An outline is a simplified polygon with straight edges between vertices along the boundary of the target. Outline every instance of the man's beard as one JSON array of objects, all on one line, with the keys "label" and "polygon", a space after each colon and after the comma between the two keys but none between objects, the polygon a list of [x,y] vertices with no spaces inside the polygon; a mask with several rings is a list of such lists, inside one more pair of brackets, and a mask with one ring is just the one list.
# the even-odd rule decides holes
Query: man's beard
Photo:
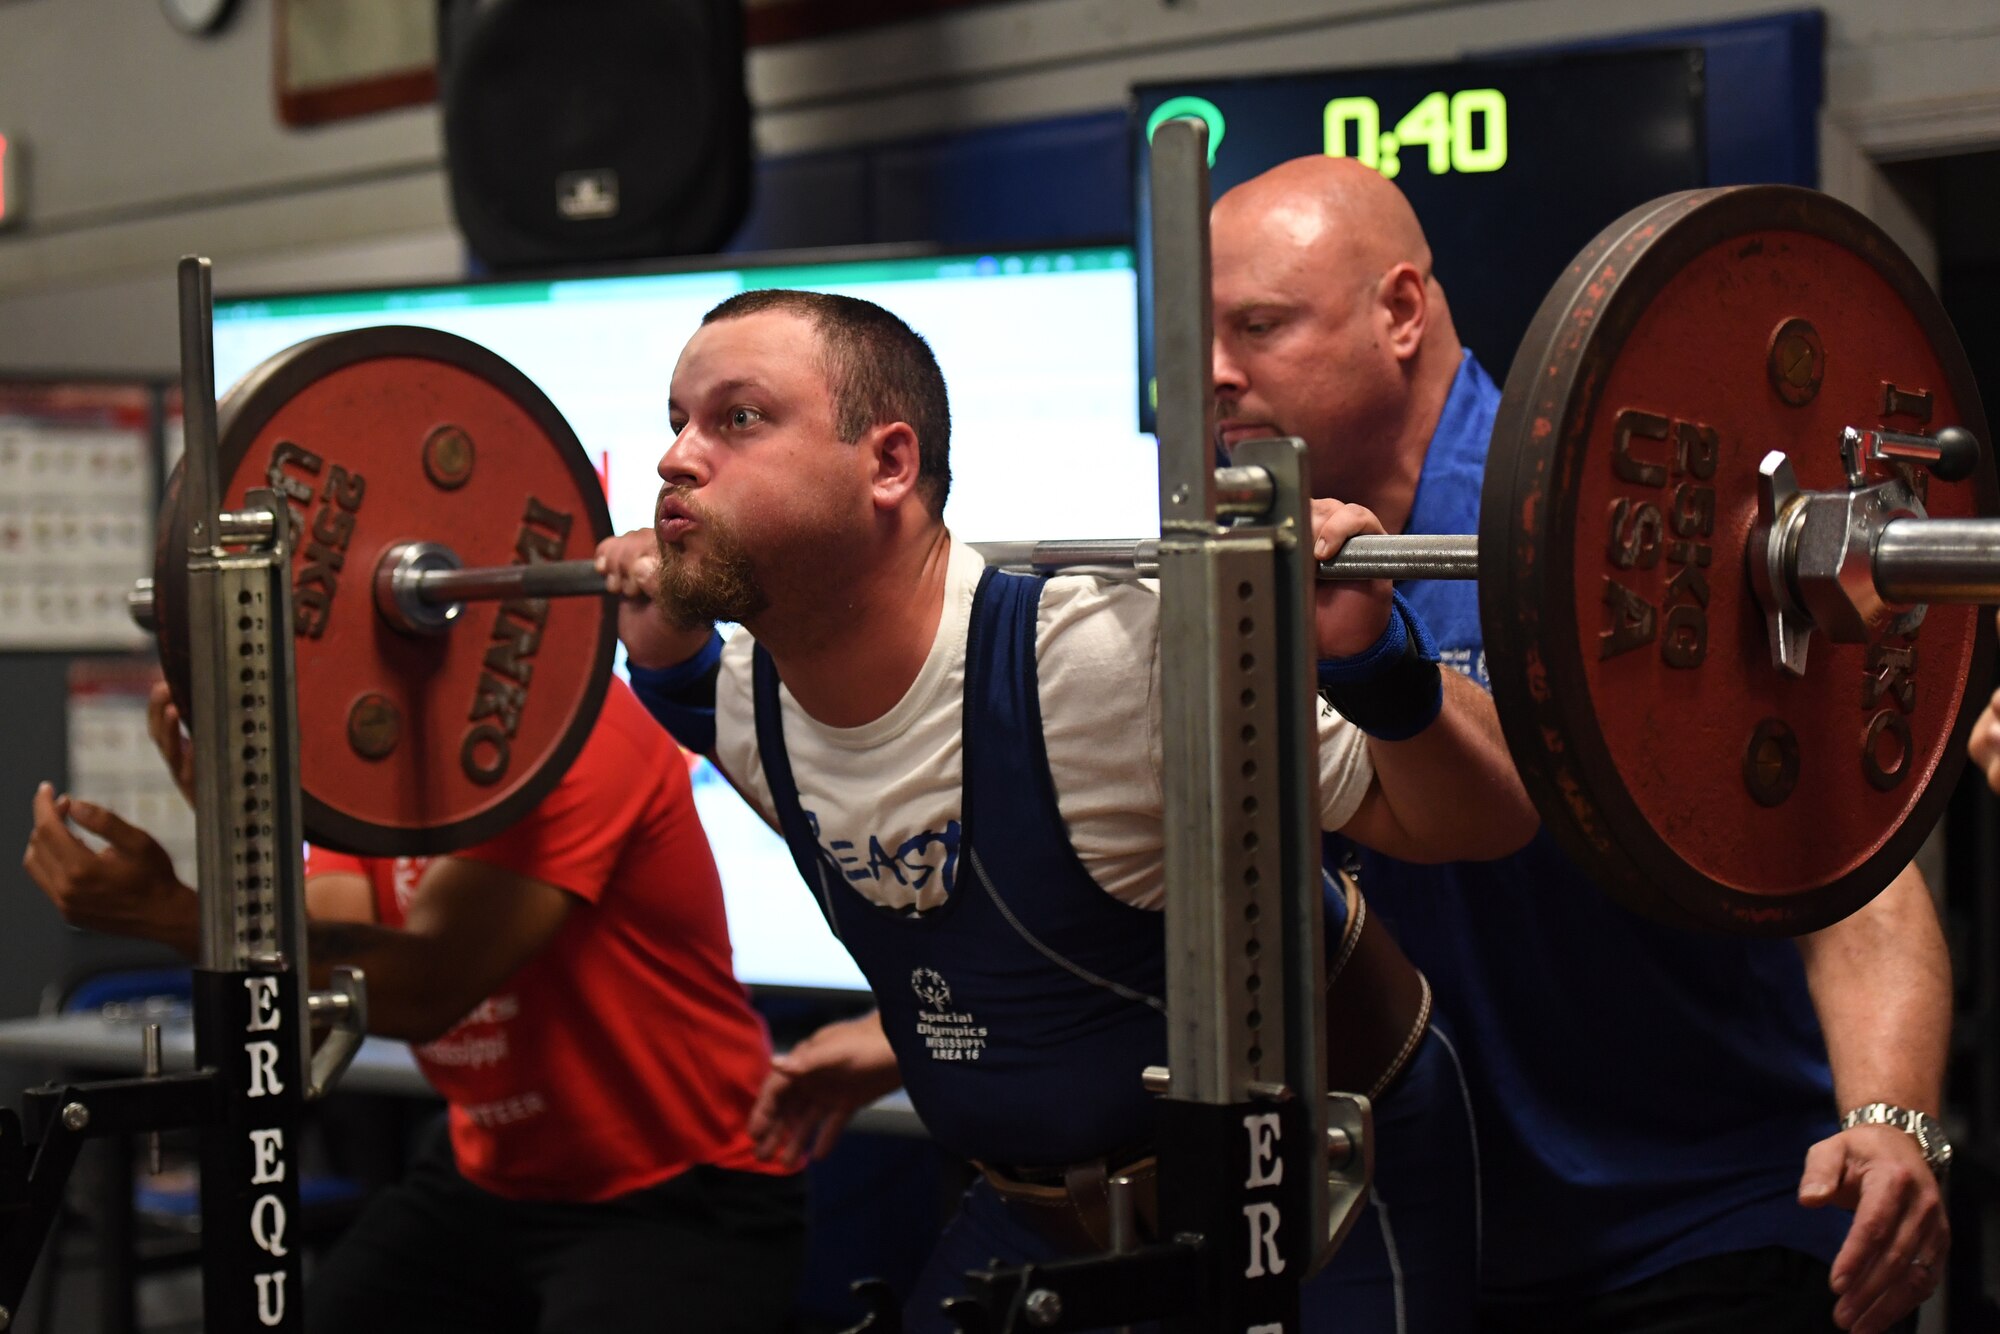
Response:
[{"label": "man's beard", "polygon": [[[769,600],[755,572],[749,554],[729,527],[704,511],[697,514],[708,548],[698,562],[656,537],[660,561],[659,577],[654,588],[654,602],[668,620],[684,629],[694,629],[717,621],[744,622],[769,607]],[[693,504],[683,494],[683,503],[693,510]]]}]

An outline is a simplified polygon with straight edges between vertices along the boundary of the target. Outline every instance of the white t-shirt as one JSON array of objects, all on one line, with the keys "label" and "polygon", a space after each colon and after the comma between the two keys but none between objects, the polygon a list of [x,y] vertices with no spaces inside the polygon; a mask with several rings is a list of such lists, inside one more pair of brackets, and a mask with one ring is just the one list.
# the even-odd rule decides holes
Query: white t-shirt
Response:
[{"label": "white t-shirt", "polygon": [[[1070,575],[1050,579],[1040,598],[1036,637],[1038,686],[1051,779],[1073,848],[1096,884],[1129,905],[1158,909],[1163,897],[1163,796],[1157,583]],[[956,878],[961,809],[962,719],[967,629],[983,561],[974,549],[954,542],[948,557],[943,611],[933,644],[914,683],[885,715],[859,728],[833,728],[812,720],[781,685],[780,697],[786,747],[801,800],[821,846],[865,898],[888,908],[930,910],[945,901]],[[751,635],[739,632],[725,645],[717,690],[715,760],[733,783],[774,824],[774,808],[755,738]],[[1351,818],[1374,776],[1364,735],[1323,702],[1319,703],[1322,827],[1336,830]]]}]

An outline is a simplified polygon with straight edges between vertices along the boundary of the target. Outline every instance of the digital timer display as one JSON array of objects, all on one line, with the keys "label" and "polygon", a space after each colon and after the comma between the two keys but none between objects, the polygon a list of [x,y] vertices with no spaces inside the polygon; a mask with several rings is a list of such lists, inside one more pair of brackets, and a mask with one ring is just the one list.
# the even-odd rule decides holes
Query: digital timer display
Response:
[{"label": "digital timer display", "polygon": [[1394,180],[1402,171],[1402,149],[1411,145],[1423,145],[1422,161],[1430,174],[1496,172],[1507,164],[1507,105],[1505,95],[1497,88],[1474,88],[1450,95],[1436,91],[1425,96],[1386,133],[1382,131],[1382,110],[1374,98],[1362,95],[1330,99],[1324,110],[1326,156],[1355,157]]},{"label": "digital timer display", "polygon": [[[1659,195],[1707,184],[1703,58],[1697,47],[1575,53],[1534,59],[1479,61],[1143,85],[1134,90],[1133,125],[1141,305],[1142,387],[1152,384],[1146,144],[1159,125],[1172,117],[1192,116],[1208,126],[1212,188],[1216,195],[1292,157],[1320,154],[1355,159],[1379,171],[1405,192],[1425,227],[1457,329],[1493,375],[1501,378],[1541,298],[1584,243],[1619,215]],[[1140,405],[1150,427],[1151,401]]]}]

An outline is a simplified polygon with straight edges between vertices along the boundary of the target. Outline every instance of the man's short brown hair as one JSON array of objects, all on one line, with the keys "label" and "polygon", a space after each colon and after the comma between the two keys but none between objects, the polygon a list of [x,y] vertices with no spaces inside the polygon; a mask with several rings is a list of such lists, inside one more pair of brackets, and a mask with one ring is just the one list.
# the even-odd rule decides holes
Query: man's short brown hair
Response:
[{"label": "man's short brown hair", "polygon": [[703,325],[769,311],[793,313],[811,321],[819,336],[824,367],[834,402],[836,432],[841,440],[852,444],[870,427],[900,421],[914,429],[919,445],[918,491],[932,516],[941,518],[950,487],[949,446],[950,420],[945,381],[926,341],[889,310],[855,297],[786,289],[763,289],[742,292],[718,304],[703,317]]}]

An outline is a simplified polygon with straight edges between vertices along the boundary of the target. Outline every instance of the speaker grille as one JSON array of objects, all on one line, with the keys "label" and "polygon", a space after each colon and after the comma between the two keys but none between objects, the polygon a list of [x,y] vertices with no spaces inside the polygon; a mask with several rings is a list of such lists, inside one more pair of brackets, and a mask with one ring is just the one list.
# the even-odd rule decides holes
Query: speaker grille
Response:
[{"label": "speaker grille", "polygon": [[749,115],[744,83],[740,10],[726,0],[503,0],[485,5],[464,4],[447,22],[444,86],[446,152],[457,219],[476,255],[493,267],[697,253],[718,248],[742,220],[749,184]]}]

